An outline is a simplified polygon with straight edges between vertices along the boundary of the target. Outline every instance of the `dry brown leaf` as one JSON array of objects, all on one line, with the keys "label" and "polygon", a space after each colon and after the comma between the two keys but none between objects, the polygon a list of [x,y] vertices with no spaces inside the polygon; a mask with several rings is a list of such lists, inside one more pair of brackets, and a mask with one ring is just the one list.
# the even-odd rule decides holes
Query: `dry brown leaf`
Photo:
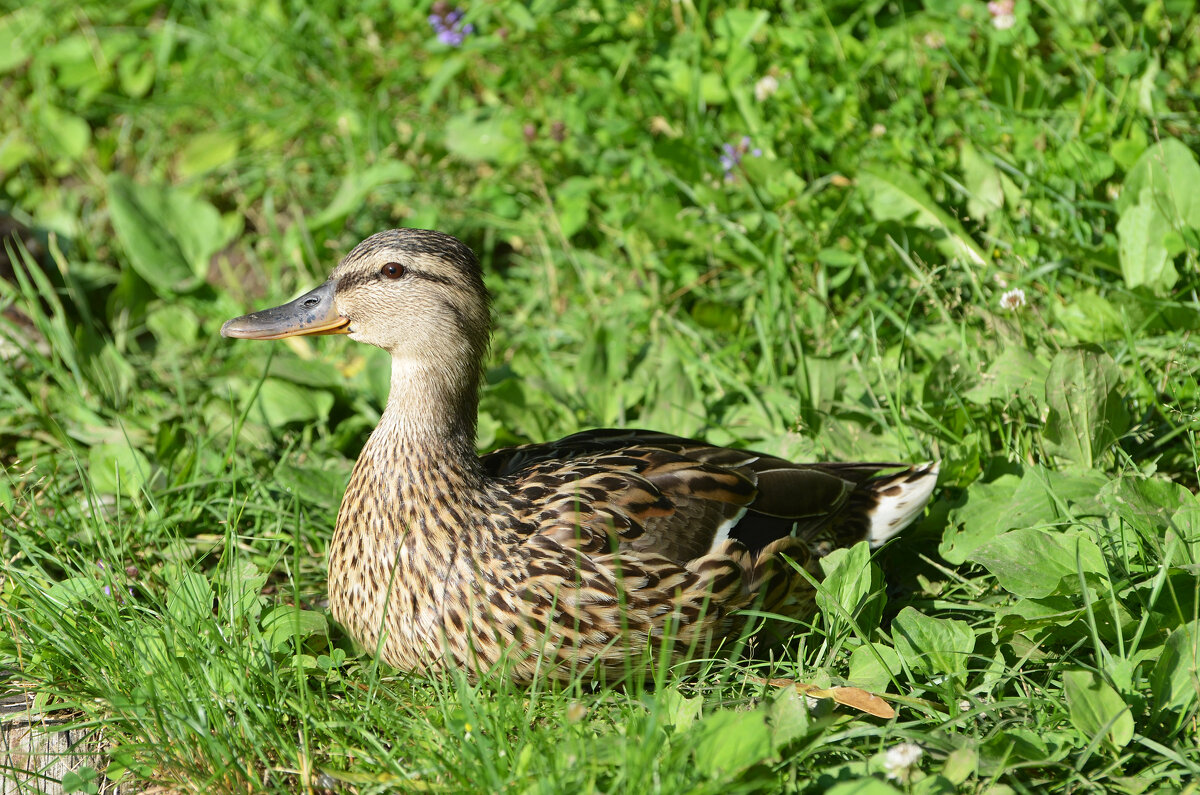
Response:
[{"label": "dry brown leaf", "polygon": [[857,687],[838,686],[825,689],[821,689],[814,685],[783,678],[766,679],[758,677],[748,677],[751,681],[755,681],[775,687],[793,687],[799,692],[812,698],[829,698],[840,704],[877,717],[888,719],[896,716],[895,709],[881,697]]},{"label": "dry brown leaf", "polygon": [[832,698],[836,703],[841,704],[877,717],[888,719],[896,716],[895,710],[882,698],[860,688],[840,686],[830,688],[826,690],[815,690],[806,694],[813,697],[822,698]]}]

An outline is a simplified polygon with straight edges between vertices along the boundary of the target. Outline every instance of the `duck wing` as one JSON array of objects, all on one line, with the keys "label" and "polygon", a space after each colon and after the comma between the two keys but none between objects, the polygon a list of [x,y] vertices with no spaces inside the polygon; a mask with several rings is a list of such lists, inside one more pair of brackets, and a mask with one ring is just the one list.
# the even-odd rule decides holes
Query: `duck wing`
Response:
[{"label": "duck wing", "polygon": [[[918,515],[932,490],[936,468],[882,463],[798,464],[762,453],[712,446],[696,440],[643,430],[595,430],[574,434],[558,441],[503,449],[482,457],[484,469],[507,486],[515,513],[532,532],[550,535],[564,546],[589,555],[631,550],[659,555],[681,566],[719,550],[729,541],[737,541],[751,559],[786,538],[800,539],[818,556],[866,537],[880,544]],[[879,471],[901,468],[899,475],[876,477]],[[889,527],[876,527],[881,516]]]}]

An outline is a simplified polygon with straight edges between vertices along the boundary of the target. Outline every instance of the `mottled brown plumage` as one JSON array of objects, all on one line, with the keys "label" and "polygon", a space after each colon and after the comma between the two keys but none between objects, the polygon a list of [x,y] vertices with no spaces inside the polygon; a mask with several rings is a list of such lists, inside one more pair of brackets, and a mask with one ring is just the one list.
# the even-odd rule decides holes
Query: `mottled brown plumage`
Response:
[{"label": "mottled brown plumage", "polygon": [[267,338],[316,333],[344,333],[392,353],[391,393],[381,419],[362,451],[345,494],[330,551],[329,591],[332,614],[353,637],[397,668],[424,673],[462,667],[473,674],[500,667],[516,680],[627,674],[652,648],[656,659],[672,661],[698,656],[740,629],[745,606],[801,617],[812,609],[811,587],[783,556],[816,575],[819,556],[862,539],[881,544],[920,514],[936,481],[935,465],[906,468],[892,464],[795,464],[779,458],[646,431],[588,431],[551,443],[526,445],[477,457],[474,446],[479,379],[490,332],[488,300],[476,258],[458,239],[437,232],[405,229],[376,234],[351,251],[323,286],[287,305],[233,320],[221,330],[227,336]]}]

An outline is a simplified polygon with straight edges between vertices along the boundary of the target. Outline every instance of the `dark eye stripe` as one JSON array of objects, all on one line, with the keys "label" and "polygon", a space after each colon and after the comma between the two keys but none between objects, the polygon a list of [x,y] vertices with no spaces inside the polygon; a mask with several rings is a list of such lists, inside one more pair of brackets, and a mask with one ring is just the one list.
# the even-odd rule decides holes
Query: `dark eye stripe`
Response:
[{"label": "dark eye stripe", "polygon": [[409,273],[414,277],[440,284],[447,285],[454,285],[458,282],[454,279],[446,276],[413,269],[409,269]]}]

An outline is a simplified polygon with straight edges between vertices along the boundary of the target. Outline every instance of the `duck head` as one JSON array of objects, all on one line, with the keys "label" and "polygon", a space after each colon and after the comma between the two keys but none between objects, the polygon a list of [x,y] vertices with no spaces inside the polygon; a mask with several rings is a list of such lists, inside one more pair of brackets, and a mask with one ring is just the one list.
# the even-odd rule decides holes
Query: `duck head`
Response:
[{"label": "duck head", "polygon": [[477,259],[471,249],[453,236],[430,230],[396,229],[375,234],[360,243],[342,260],[325,283],[286,304],[231,319],[222,326],[221,334],[228,338],[275,339],[293,336],[338,334],[388,350],[394,359],[445,362],[452,359],[476,362],[484,355],[490,332],[489,300]]},{"label": "duck head", "polygon": [[471,249],[453,236],[430,230],[395,229],[373,235],[359,244],[341,261],[324,284],[286,304],[231,319],[222,326],[221,334],[228,338],[271,339],[305,335],[346,334],[350,339],[379,347],[392,354],[392,405],[405,393],[425,404],[434,400],[472,426],[480,372],[490,335],[489,299],[477,259]]}]

